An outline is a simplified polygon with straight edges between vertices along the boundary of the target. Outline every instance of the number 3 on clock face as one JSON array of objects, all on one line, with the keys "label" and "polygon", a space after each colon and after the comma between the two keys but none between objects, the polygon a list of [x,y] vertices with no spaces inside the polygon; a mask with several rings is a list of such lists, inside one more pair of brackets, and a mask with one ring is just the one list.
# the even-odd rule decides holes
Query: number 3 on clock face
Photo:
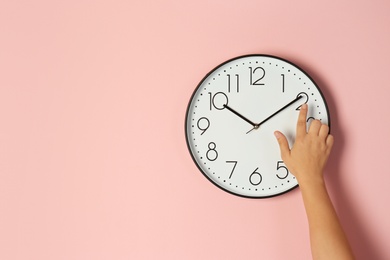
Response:
[{"label": "number 3 on clock face", "polygon": [[187,144],[191,155],[195,163],[207,179],[223,190],[236,195],[251,198],[263,198],[275,196],[291,190],[297,186],[297,182],[280,157],[280,152],[278,144],[273,134],[275,130],[281,130],[286,136],[291,146],[294,142],[296,123],[301,104],[307,103],[309,107],[308,125],[312,119],[317,119],[326,124],[330,125],[330,119],[326,102],[319,88],[307,73],[289,61],[274,56],[257,54],[237,57],[220,64],[205,76],[198,85],[191,98],[186,112],[185,129]]}]

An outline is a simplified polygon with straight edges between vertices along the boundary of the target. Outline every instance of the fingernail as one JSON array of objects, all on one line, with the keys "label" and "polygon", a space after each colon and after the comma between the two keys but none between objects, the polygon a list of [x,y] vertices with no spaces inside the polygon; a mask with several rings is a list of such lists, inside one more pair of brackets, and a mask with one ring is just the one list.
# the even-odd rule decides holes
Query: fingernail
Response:
[{"label": "fingernail", "polygon": [[302,105],[301,108],[303,109],[307,109],[307,104],[306,103]]},{"label": "fingernail", "polygon": [[277,139],[280,138],[281,135],[280,134],[278,131],[275,131],[274,134]]}]

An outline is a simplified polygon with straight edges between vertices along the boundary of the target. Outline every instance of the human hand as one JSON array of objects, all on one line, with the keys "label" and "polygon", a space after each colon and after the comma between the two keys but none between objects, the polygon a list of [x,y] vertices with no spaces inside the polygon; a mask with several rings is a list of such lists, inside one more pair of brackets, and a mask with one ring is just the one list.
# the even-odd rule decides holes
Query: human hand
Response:
[{"label": "human hand", "polygon": [[275,131],[275,135],[279,144],[282,159],[289,170],[296,178],[301,186],[314,182],[323,181],[323,171],[332,148],[334,142],[334,138],[329,132],[329,127],[318,120],[313,120],[311,123],[308,131],[306,131],[306,120],[308,108],[307,104],[303,104],[301,108],[298,119],[297,125],[295,142],[292,148],[290,149],[286,138],[280,131]]}]

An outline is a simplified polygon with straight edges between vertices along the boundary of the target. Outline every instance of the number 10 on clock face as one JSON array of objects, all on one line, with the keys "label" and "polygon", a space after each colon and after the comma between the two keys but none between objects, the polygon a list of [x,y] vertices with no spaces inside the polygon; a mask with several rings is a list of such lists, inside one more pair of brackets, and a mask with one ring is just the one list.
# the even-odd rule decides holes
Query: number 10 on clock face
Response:
[{"label": "number 10 on clock face", "polygon": [[197,86],[190,100],[187,110],[185,124],[186,139],[190,154],[202,174],[210,181],[223,190],[236,195],[251,198],[262,198],[275,196],[291,190],[297,186],[297,182],[294,176],[289,171],[281,158],[278,144],[273,134],[275,130],[282,131],[286,136],[291,146],[294,141],[297,117],[302,104],[307,103],[309,108],[308,125],[312,119],[317,119],[326,124],[330,123],[327,105],[323,95],[318,87],[308,74],[294,64],[284,59],[268,55],[247,55],[231,59],[221,64],[207,74]]}]

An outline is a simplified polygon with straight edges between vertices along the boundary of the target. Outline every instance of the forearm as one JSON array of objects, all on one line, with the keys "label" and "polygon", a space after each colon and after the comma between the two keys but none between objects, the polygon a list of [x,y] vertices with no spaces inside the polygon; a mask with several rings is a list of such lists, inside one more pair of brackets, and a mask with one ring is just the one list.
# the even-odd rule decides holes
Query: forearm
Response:
[{"label": "forearm", "polygon": [[306,183],[300,186],[309,224],[310,238],[312,254],[314,260],[329,259],[335,260],[340,259],[354,259],[347,239],[338,219],[336,212],[329,197],[324,181],[318,180],[316,182]]},{"label": "forearm", "polygon": [[297,179],[300,186],[309,224],[311,247],[313,259],[318,260],[324,259],[329,260],[349,260],[354,258],[347,239],[341,226],[334,208],[327,192],[323,177],[323,171],[334,143],[334,138],[329,132],[329,127],[318,120],[313,119],[307,131],[307,116],[308,108],[305,103],[301,108],[298,118],[296,136],[294,144],[290,150],[287,138],[280,132],[276,130],[275,135],[279,144],[282,158],[288,168],[294,175]]}]

